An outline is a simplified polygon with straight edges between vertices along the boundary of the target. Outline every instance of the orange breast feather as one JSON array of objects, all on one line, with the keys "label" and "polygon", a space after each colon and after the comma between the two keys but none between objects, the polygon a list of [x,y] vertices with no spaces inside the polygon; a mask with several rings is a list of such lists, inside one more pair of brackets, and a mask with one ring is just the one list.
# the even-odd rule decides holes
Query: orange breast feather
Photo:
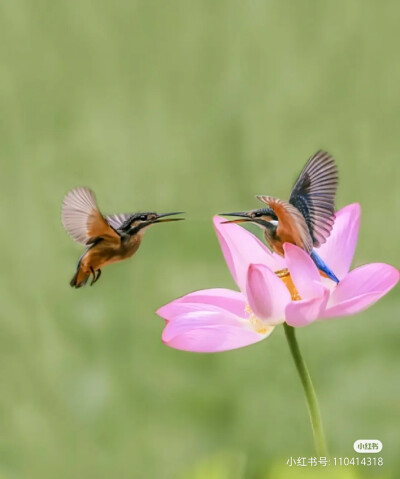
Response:
[{"label": "orange breast feather", "polygon": [[275,213],[278,219],[278,226],[276,232],[279,242],[283,243],[288,242],[297,245],[309,253],[312,251],[312,240],[306,223],[304,218],[298,209],[289,203],[285,201],[276,198],[265,196],[258,196],[259,199],[270,206],[270,207]]}]

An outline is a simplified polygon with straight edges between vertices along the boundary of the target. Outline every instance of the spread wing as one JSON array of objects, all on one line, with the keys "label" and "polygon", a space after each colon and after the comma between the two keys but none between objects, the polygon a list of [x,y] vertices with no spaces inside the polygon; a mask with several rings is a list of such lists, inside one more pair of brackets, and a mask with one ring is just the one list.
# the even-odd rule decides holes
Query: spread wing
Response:
[{"label": "spread wing", "polygon": [[120,241],[120,237],[118,234],[102,215],[98,209],[94,193],[90,189],[82,187],[78,187],[69,192],[64,198],[62,209],[62,221],[66,230],[72,238],[76,241],[87,245],[93,242],[95,238],[101,237],[110,241]]},{"label": "spread wing", "polygon": [[289,202],[299,210],[304,217],[310,232],[314,246],[318,247],[322,244],[325,243],[331,232],[335,217],[335,199],[338,183],[338,170],[334,158],[327,153],[320,150],[314,155],[308,161],[296,182],[290,195]]},{"label": "spread wing", "polygon": [[135,214],[131,213],[124,213],[122,214],[118,214],[110,215],[106,216],[106,219],[111,226],[115,229],[120,229],[123,224]]},{"label": "spread wing", "polygon": [[286,242],[292,243],[302,248],[309,253],[311,253],[313,246],[312,239],[310,235],[308,227],[303,216],[297,208],[288,202],[268,196],[257,196],[258,199],[269,206],[275,213],[278,219],[278,223],[276,232],[283,244]]}]

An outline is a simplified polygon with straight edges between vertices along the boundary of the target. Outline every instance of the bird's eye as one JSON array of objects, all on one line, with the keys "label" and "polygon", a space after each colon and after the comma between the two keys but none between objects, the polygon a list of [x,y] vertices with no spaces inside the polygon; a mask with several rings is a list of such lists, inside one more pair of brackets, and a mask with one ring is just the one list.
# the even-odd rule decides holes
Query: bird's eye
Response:
[{"label": "bird's eye", "polygon": [[262,213],[260,212],[254,212],[254,217],[261,217],[262,215]]},{"label": "bird's eye", "polygon": [[146,221],[147,219],[147,215],[141,215],[139,219],[142,221]]}]

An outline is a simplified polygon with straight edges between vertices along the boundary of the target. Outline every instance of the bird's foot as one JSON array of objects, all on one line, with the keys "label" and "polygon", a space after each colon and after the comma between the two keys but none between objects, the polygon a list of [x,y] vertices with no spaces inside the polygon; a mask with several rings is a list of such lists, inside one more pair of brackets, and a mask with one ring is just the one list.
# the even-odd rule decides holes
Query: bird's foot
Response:
[{"label": "bird's foot", "polygon": [[92,282],[91,280],[90,286],[91,286],[95,283],[96,279],[96,274],[93,268],[91,266],[90,269],[92,276]]},{"label": "bird's foot", "polygon": [[93,285],[96,281],[97,282],[101,275],[101,271],[99,268],[97,271],[97,275],[93,282]]}]

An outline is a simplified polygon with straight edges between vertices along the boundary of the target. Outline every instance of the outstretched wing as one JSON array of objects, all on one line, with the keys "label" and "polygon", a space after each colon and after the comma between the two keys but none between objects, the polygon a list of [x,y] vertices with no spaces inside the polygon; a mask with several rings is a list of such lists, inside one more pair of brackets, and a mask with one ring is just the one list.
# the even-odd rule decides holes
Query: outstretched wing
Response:
[{"label": "outstretched wing", "polygon": [[122,213],[124,214],[119,214],[109,215],[105,217],[108,222],[113,228],[117,230],[120,229],[123,224],[135,214],[131,213]]},{"label": "outstretched wing", "polygon": [[120,237],[117,233],[102,215],[98,209],[94,193],[90,189],[82,187],[78,187],[69,192],[64,198],[62,209],[62,221],[65,228],[71,237],[76,241],[87,245],[93,242],[95,238],[101,237],[110,241],[119,241]]},{"label": "outstretched wing", "polygon": [[297,208],[304,217],[310,232],[314,246],[318,247],[322,244],[325,243],[331,232],[335,217],[335,199],[338,183],[338,170],[334,158],[326,152],[320,150],[314,155],[308,161],[296,182],[290,195],[289,202]]},{"label": "outstretched wing", "polygon": [[257,196],[258,199],[269,206],[275,213],[278,219],[278,223],[276,233],[282,242],[283,243],[288,242],[296,245],[302,248],[309,253],[312,251],[313,245],[309,230],[305,220],[303,216],[297,208],[288,202],[269,196]]}]

